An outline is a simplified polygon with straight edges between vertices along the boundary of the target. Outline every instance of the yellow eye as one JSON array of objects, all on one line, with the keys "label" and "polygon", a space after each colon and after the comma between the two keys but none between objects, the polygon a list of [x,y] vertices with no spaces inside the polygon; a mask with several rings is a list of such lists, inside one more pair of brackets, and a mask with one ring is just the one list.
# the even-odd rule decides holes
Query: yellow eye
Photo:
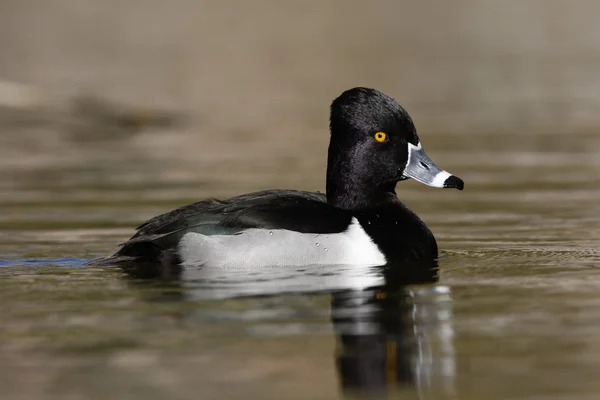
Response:
[{"label": "yellow eye", "polygon": [[381,143],[386,141],[387,137],[387,134],[383,132],[376,132],[374,136],[375,140]]}]

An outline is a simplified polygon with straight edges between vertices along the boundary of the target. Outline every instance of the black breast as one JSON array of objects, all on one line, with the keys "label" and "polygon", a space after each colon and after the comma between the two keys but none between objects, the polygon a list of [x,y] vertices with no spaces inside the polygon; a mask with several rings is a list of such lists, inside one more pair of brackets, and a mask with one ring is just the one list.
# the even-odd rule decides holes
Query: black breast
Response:
[{"label": "black breast", "polygon": [[355,215],[365,230],[384,254],[389,263],[395,264],[399,263],[428,261],[437,259],[438,255],[437,243],[431,231],[418,216],[398,200],[375,208],[358,212]]}]

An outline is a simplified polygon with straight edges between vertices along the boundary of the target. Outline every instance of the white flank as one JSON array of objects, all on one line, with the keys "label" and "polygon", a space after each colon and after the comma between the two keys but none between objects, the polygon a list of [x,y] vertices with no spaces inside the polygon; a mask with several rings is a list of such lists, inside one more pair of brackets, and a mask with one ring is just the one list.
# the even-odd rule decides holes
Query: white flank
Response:
[{"label": "white flank", "polygon": [[276,267],[310,265],[383,265],[386,261],[385,257],[361,226],[357,219],[353,218],[347,230],[337,234],[306,234],[288,230],[249,229],[234,235],[218,235],[208,236],[197,233],[187,233],[180,242],[178,250],[184,266],[247,268],[270,266]]}]

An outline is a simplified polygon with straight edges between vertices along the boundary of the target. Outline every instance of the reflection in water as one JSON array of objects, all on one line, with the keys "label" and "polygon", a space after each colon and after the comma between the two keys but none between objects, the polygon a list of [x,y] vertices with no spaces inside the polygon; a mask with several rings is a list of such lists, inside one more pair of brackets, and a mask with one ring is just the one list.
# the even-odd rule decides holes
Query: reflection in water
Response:
[{"label": "reflection in water", "polygon": [[407,389],[414,385],[421,399],[444,394],[452,394],[455,372],[450,289],[444,286],[414,285],[419,283],[436,282],[437,263],[428,268],[421,264],[409,269],[405,266],[386,267],[384,271],[385,285],[366,290],[351,290],[332,294],[332,319],[340,348],[336,357],[341,386],[346,395],[366,394],[373,395],[381,394],[401,386]]},{"label": "reflection in water", "polygon": [[422,399],[429,398],[435,393],[449,394],[453,392],[453,382],[455,373],[453,339],[450,304],[451,299],[449,289],[445,287],[440,286],[389,293],[380,289],[362,291],[352,291],[333,295],[332,308],[332,320],[339,337],[340,349],[336,358],[341,385],[345,394],[378,394],[395,388],[399,385],[414,386]]},{"label": "reflection in water", "polygon": [[338,266],[290,269],[238,270],[234,271],[196,270],[173,268],[167,270],[143,266],[126,270],[135,283],[159,285],[162,290],[152,291],[148,301],[172,301],[278,295],[285,293],[299,293],[310,294],[327,292],[331,294],[331,320],[338,339],[339,348],[335,356],[340,385],[345,396],[378,395],[394,390],[416,390],[420,399],[452,395],[454,391],[455,366],[450,288],[437,285],[437,262],[422,264],[362,268]]}]

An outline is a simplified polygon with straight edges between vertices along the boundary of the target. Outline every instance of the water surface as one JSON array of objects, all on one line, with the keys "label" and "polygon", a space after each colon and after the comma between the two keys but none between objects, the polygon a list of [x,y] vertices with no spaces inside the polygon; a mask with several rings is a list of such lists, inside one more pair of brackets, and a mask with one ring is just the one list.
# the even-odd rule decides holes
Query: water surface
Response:
[{"label": "water surface", "polygon": [[425,148],[436,163],[465,180],[465,191],[437,190],[406,181],[397,185],[398,196],[422,217],[436,235],[441,251],[439,282],[390,286],[382,270],[333,268],[325,271],[309,266],[291,270],[243,271],[203,279],[188,273],[172,281],[142,279],[111,268],[86,268],[84,261],[112,252],[146,218],[198,199],[276,187],[323,190],[327,134],[315,129],[287,144],[259,137],[251,148],[227,134],[210,145],[218,154],[201,148],[207,132],[172,133],[167,141],[160,133],[82,144],[61,136],[52,147],[18,146],[20,158],[3,149],[5,173],[0,180],[0,303],[0,392],[5,399],[195,398],[332,399],[347,395],[382,396],[388,391],[396,398],[501,399],[595,399],[600,391],[600,273],[600,184],[600,138],[590,135],[507,135],[463,135],[458,138],[421,132]]}]

